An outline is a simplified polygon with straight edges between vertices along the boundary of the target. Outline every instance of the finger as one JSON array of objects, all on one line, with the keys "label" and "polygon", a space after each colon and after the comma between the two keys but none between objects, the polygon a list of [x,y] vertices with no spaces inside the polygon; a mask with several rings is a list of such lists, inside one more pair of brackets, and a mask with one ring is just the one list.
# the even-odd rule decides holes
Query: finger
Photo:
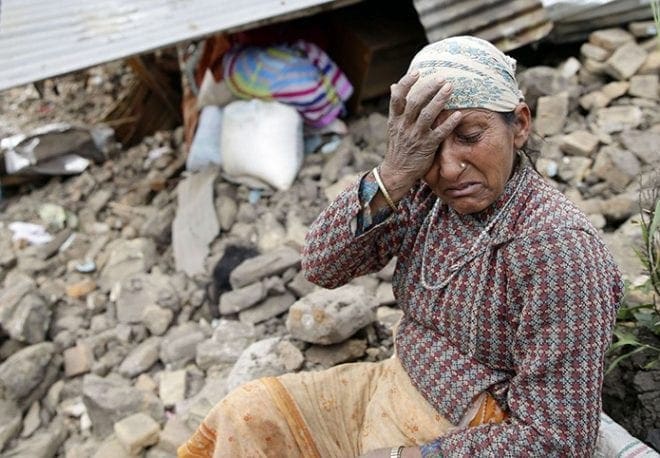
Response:
[{"label": "finger", "polygon": [[418,125],[420,129],[432,129],[433,125],[437,118],[444,109],[446,104],[450,97],[452,92],[452,84],[447,81],[433,97],[431,101],[422,109],[418,118]]},{"label": "finger", "polygon": [[391,85],[390,114],[399,115],[404,112],[406,103],[406,97],[412,86],[419,77],[419,71],[416,70],[406,74],[395,84]]},{"label": "finger", "polygon": [[452,132],[456,128],[460,122],[462,118],[462,112],[458,111],[454,111],[445,121],[443,121],[440,125],[433,129],[433,134],[438,144],[444,141]]},{"label": "finger", "polygon": [[445,83],[445,80],[437,80],[433,81],[430,81],[422,86],[412,94],[408,94],[406,101],[405,114],[408,121],[412,123],[416,123],[421,112],[431,101]]}]

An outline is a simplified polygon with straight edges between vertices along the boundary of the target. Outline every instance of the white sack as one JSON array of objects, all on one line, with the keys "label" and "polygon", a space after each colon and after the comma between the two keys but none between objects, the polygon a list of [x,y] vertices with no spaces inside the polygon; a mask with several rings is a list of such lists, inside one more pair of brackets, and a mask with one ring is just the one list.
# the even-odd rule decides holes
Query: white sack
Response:
[{"label": "white sack", "polygon": [[300,168],[303,158],[303,148],[302,119],[295,109],[278,102],[266,102],[256,99],[248,101],[236,101],[225,106],[221,136],[222,165],[225,172],[232,177],[239,178],[245,176],[254,177],[280,190],[286,190],[291,186]]}]

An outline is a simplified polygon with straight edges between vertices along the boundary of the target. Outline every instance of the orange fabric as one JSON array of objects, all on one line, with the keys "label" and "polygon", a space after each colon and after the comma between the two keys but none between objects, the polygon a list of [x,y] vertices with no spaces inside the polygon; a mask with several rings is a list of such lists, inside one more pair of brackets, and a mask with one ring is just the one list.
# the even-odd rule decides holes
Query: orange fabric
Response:
[{"label": "orange fabric", "polygon": [[469,424],[470,427],[478,426],[483,424],[492,423],[499,423],[509,418],[508,413],[502,410],[495,399],[489,394],[483,399],[477,412],[472,419]]}]

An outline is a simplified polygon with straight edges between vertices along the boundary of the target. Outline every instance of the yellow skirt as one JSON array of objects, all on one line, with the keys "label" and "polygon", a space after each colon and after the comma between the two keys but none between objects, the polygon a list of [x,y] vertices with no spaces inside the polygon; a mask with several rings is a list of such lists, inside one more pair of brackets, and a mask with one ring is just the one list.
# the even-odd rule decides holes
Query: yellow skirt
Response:
[{"label": "yellow skirt", "polygon": [[[374,449],[403,445],[410,446],[426,443],[449,432],[455,426],[437,412],[422,396],[413,385],[398,359],[394,357],[381,362],[344,364],[324,371],[289,374],[252,381],[234,390],[214,407],[191,438],[177,450],[179,458],[216,457],[302,457],[306,458],[327,457],[355,457]],[[481,396],[470,411],[469,426],[502,421],[506,416],[491,396]]]}]

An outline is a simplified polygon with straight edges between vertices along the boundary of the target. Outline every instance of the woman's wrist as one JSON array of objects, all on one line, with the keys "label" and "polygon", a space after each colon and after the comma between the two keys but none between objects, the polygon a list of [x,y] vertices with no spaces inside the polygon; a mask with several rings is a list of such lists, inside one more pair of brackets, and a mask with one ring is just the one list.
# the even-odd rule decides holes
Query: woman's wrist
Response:
[{"label": "woman's wrist", "polygon": [[394,203],[398,203],[408,192],[414,184],[416,180],[411,180],[410,177],[403,175],[389,166],[385,163],[383,163],[377,168],[383,185]]}]

